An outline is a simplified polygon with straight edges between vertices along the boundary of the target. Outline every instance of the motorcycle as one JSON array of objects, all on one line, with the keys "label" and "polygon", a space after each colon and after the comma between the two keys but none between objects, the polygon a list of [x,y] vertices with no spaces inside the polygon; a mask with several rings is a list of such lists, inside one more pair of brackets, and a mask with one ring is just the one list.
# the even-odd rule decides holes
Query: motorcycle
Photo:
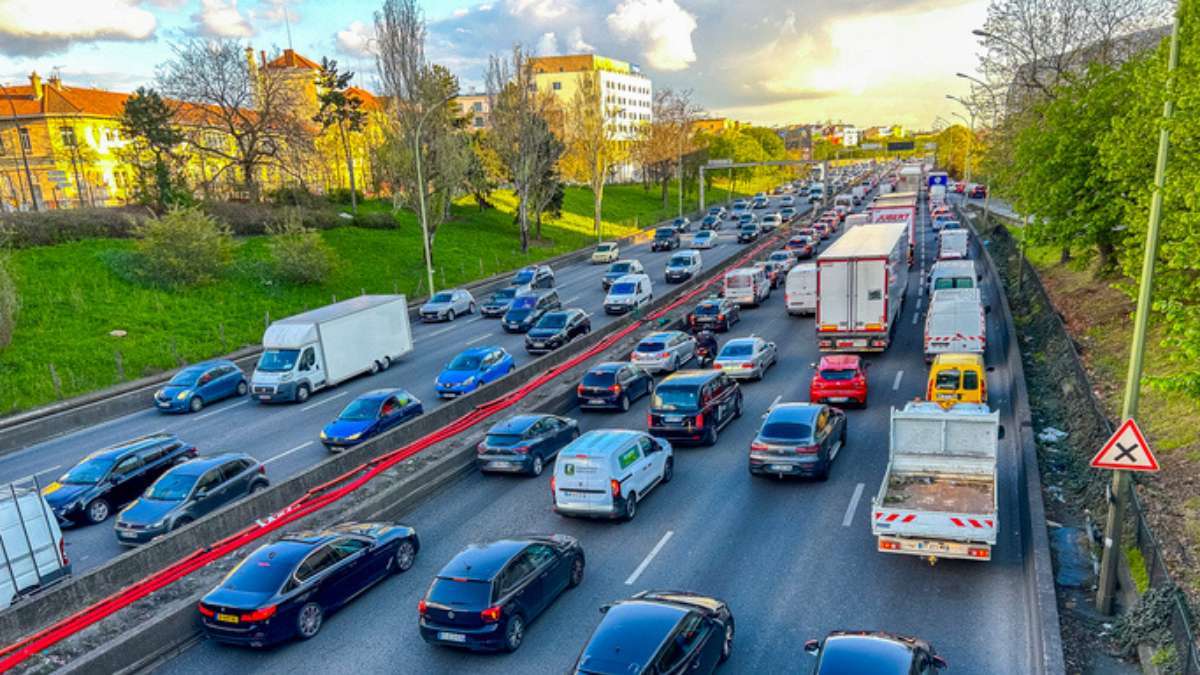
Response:
[{"label": "motorcycle", "polygon": [[715,354],[706,347],[701,346],[696,349],[697,360],[699,367],[703,369],[711,367],[715,359]]}]

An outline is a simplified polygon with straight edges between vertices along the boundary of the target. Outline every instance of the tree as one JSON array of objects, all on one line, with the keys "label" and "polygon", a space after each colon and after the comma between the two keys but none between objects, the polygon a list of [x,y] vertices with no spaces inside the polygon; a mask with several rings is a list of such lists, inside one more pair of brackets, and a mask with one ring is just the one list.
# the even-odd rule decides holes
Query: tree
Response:
[{"label": "tree", "polygon": [[191,146],[200,154],[238,168],[243,187],[251,201],[259,201],[261,190],[259,174],[266,165],[275,162],[290,173],[297,173],[296,154],[312,144],[312,130],[297,115],[300,106],[299,91],[280,69],[259,68],[254,62],[253,51],[234,40],[204,40],[196,38],[171,45],[173,57],[160,67],[157,87],[169,97],[185,102],[179,109]]},{"label": "tree", "polygon": [[550,199],[559,180],[555,166],[563,152],[563,145],[554,134],[547,119],[553,109],[553,98],[549,92],[537,91],[531,62],[520,45],[513,47],[510,60],[494,55],[490,59],[486,78],[491,114],[491,129],[489,143],[504,168],[506,176],[518,199],[517,219],[520,231],[522,252],[528,252],[530,213],[536,214],[539,239],[542,206]]},{"label": "tree", "polygon": [[336,126],[343,147],[348,175],[352,212],[357,214],[357,201],[354,162],[349,135],[362,130],[366,119],[366,113],[361,110],[362,99],[349,93],[350,83],[354,73],[349,71],[343,73],[338,70],[337,61],[323,58],[320,72],[317,82],[317,97],[320,108],[313,118],[325,131]]},{"label": "tree", "polygon": [[[175,123],[175,110],[152,88],[139,87],[124,103],[120,120],[123,135],[132,141],[130,150],[125,157],[134,164],[138,174],[138,184],[144,200],[151,201],[161,210],[173,201],[172,177],[168,159],[173,159],[175,149],[186,139]],[[140,160],[148,152],[152,161],[148,168]],[[147,176],[147,172],[153,175],[153,190]]]},{"label": "tree", "polygon": [[652,106],[652,121],[639,125],[639,137],[635,145],[634,156],[642,167],[644,176],[661,186],[663,208],[668,207],[669,182],[678,177],[684,156],[690,154],[698,147],[694,122],[703,110],[692,101],[692,90],[676,90],[666,87],[655,91]]},{"label": "tree", "polygon": [[491,193],[504,178],[504,168],[490,141],[490,133],[481,130],[470,135],[471,154],[464,182],[465,189],[472,197],[481,211],[494,207],[490,200]]},{"label": "tree", "polygon": [[563,172],[569,177],[589,185],[593,191],[594,214],[594,231],[599,235],[602,219],[603,193],[610,168],[623,158],[623,152],[616,138],[616,130],[613,121],[621,110],[603,100],[599,78],[596,74],[591,72],[579,74],[575,93],[566,104],[563,118],[564,124],[565,150],[562,165]]}]

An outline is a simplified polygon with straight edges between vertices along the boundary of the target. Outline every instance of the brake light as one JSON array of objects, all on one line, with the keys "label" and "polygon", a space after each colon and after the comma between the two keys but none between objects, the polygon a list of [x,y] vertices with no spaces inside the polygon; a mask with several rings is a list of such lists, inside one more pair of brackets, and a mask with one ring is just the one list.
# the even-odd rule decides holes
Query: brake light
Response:
[{"label": "brake light", "polygon": [[768,445],[758,442],[753,442],[750,447],[751,452],[764,452],[768,450]]},{"label": "brake light", "polygon": [[529,446],[516,446],[512,448],[512,451],[518,454],[527,454],[529,450]]},{"label": "brake light", "polygon": [[265,469],[265,465],[261,464],[258,467],[258,473],[262,475],[265,475],[266,473]]},{"label": "brake light", "polygon": [[726,317],[724,313],[719,313],[717,317],[718,322],[719,321],[724,321]]},{"label": "brake light", "polygon": [[901,545],[899,542],[888,539],[879,539],[879,548],[882,550],[901,550]]},{"label": "brake light", "polygon": [[502,610],[501,606],[492,606],[480,612],[481,618],[484,622],[491,623],[497,622],[501,619]]},{"label": "brake light", "polygon": [[252,612],[242,614],[240,618],[244,622],[260,622],[268,619],[275,615],[277,609],[277,605],[269,605]]},{"label": "brake light", "polygon": [[577,394],[582,395],[585,393],[585,388],[583,384],[581,384],[577,386]]},{"label": "brake light", "polygon": [[616,479],[610,479],[610,488],[612,497],[617,498],[621,497],[621,483]]},{"label": "brake light", "polygon": [[704,422],[704,417],[703,413],[700,413],[695,416],[695,421],[694,426],[697,428],[703,428]]},{"label": "brake light", "polygon": [[718,369],[718,370],[722,369],[722,365],[718,362],[714,361],[714,362],[712,366],[713,369]]},{"label": "brake light", "polygon": [[69,559],[66,554],[65,547],[65,538],[59,538],[59,550],[62,562],[64,566],[69,565]]},{"label": "brake light", "polygon": [[666,359],[664,358],[669,358],[670,354],[669,352],[662,352],[658,354],[659,358],[661,358]]},{"label": "brake light", "polygon": [[609,391],[615,394],[621,392],[621,387],[619,384],[615,384],[608,387],[608,391]]},{"label": "brake light", "polygon": [[648,413],[646,418],[648,427],[652,427],[654,423],[653,416],[653,415]]},{"label": "brake light", "polygon": [[983,548],[968,548],[968,555],[973,558],[984,559],[990,559],[990,550]]},{"label": "brake light", "polygon": [[803,454],[807,455],[812,454],[817,454],[819,449],[817,445],[810,445],[806,446],[797,446],[795,450],[796,454]]},{"label": "brake light", "polygon": [[198,609],[201,614],[206,617],[211,618],[215,616],[215,612],[207,607],[202,603],[198,603]]},{"label": "brake light", "polygon": [[749,362],[744,362],[740,364],[741,369],[742,368],[751,368],[753,367],[753,363]]},{"label": "brake light", "polygon": [[556,481],[554,476],[551,476],[550,482],[550,486],[552,494],[552,496],[555,491],[556,487]]},{"label": "brake light", "polygon": [[425,599],[421,599],[418,603],[418,611],[421,616],[425,615],[427,611],[428,607],[427,601]]}]

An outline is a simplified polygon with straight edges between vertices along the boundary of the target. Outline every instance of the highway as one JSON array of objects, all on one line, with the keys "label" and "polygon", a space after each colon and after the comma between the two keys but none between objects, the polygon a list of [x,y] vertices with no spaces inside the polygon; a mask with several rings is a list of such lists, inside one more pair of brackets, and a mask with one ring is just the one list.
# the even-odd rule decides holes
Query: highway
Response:
[{"label": "highway", "polygon": [[[747,473],[747,452],[763,412],[775,401],[806,400],[811,363],[817,359],[812,319],[787,316],[779,290],[760,308],[746,311],[730,337],[755,333],[778,343],[781,362],[762,381],[744,384],[746,414],[726,428],[714,448],[677,448],[674,480],[646,497],[633,523],[595,522],[561,518],[550,510],[549,475],[536,479],[469,474],[407,515],[405,522],[418,528],[424,545],[413,570],[380,584],[328,620],[317,638],[260,652],[201,641],[157,670],[169,674],[305,672],[320,662],[346,672],[433,673],[495,672],[560,673],[568,670],[600,618],[599,606],[646,588],[684,589],[715,595],[730,603],[738,627],[732,656],[722,673],[807,672],[812,662],[803,652],[804,641],[837,629],[880,629],[927,638],[949,662],[953,673],[1022,674],[1034,671],[1020,542],[1015,433],[1005,434],[1000,454],[1000,536],[991,562],[943,560],[934,566],[914,557],[877,553],[867,518],[888,458],[888,409],[923,395],[926,368],[921,355],[924,270],[933,262],[935,244],[922,210],[918,252],[896,338],[887,353],[869,356],[870,407],[848,410],[849,438],[826,483],[756,479]],[[426,646],[418,636],[416,606],[438,568],[468,544],[526,532],[563,532],[580,538],[589,562],[583,585],[566,593],[529,628],[522,648],[513,655],[482,655]],[[1000,311],[988,315],[991,406],[1002,411],[1002,424],[1012,430],[1011,385],[1001,359]],[[626,414],[576,413],[584,429],[615,427],[645,429],[646,398]],[[1000,307],[995,289],[985,280],[984,295],[993,306]]]},{"label": "highway", "polygon": [[[316,393],[306,404],[262,404],[245,397],[228,399],[208,406],[198,414],[164,415],[151,408],[43,442],[0,457],[0,482],[20,480],[36,474],[45,485],[94,450],[148,434],[167,431],[198,447],[202,456],[228,451],[245,452],[266,463],[268,475],[274,482],[285,479],[328,457],[328,452],[318,439],[319,431],[359,394],[382,387],[403,387],[418,397],[429,411],[442,403],[433,389],[436,375],[455,354],[469,346],[498,345],[510,351],[519,366],[535,358],[524,351],[524,334],[505,334],[497,319],[485,319],[478,315],[462,317],[451,323],[413,324],[414,351],[381,374],[356,378],[342,385]],[[585,260],[555,270],[557,289],[564,307],[579,307],[591,313],[593,329],[598,329],[619,317],[607,316],[602,309],[605,293],[599,281],[608,265],[591,265]],[[67,551],[75,574],[85,572],[128,550],[116,541],[112,518],[100,525],[71,527],[65,531]],[[651,252],[649,242],[622,249],[622,257],[641,260],[660,295],[669,286],[662,277],[666,262],[673,252]],[[736,243],[733,221],[726,221],[717,247],[700,252],[706,265],[716,264],[744,248]]]}]

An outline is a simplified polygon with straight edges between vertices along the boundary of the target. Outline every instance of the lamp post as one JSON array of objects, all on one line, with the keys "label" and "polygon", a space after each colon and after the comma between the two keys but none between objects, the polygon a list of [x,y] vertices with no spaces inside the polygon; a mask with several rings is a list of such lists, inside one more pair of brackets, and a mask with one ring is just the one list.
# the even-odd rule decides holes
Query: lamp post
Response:
[{"label": "lamp post", "polygon": [[420,217],[424,246],[424,253],[429,293],[429,297],[434,296],[434,277],[432,265],[431,245],[429,238],[425,199],[425,186],[422,172],[420,139],[423,126],[433,112],[439,109],[456,95],[450,93],[424,113],[416,126],[413,144]]},{"label": "lamp post", "polygon": [[[980,86],[983,90],[987,92],[992,102],[992,122],[990,130],[990,134],[995,135],[998,129],[998,119],[999,107],[998,100],[993,89],[983,81],[962,72],[957,72],[956,76],[967,80]],[[990,216],[990,199],[992,192],[990,184],[990,171],[985,186],[986,191],[984,209],[986,215]]]},{"label": "lamp post", "polygon": [[969,112],[970,116],[969,120],[958,112],[952,114],[967,122],[969,127],[969,134],[964,164],[964,180],[969,183],[971,178],[971,155],[975,131],[975,126],[976,112],[974,106],[960,98],[946,93],[946,98],[960,103]]},{"label": "lamp post", "polygon": [[17,133],[17,144],[19,147],[30,192],[30,201],[33,211],[40,211],[29,162],[24,143],[21,137],[22,126],[21,125],[15,109],[15,104],[5,85],[0,85],[0,91],[3,91],[5,98],[8,99],[12,119],[14,122]]}]

